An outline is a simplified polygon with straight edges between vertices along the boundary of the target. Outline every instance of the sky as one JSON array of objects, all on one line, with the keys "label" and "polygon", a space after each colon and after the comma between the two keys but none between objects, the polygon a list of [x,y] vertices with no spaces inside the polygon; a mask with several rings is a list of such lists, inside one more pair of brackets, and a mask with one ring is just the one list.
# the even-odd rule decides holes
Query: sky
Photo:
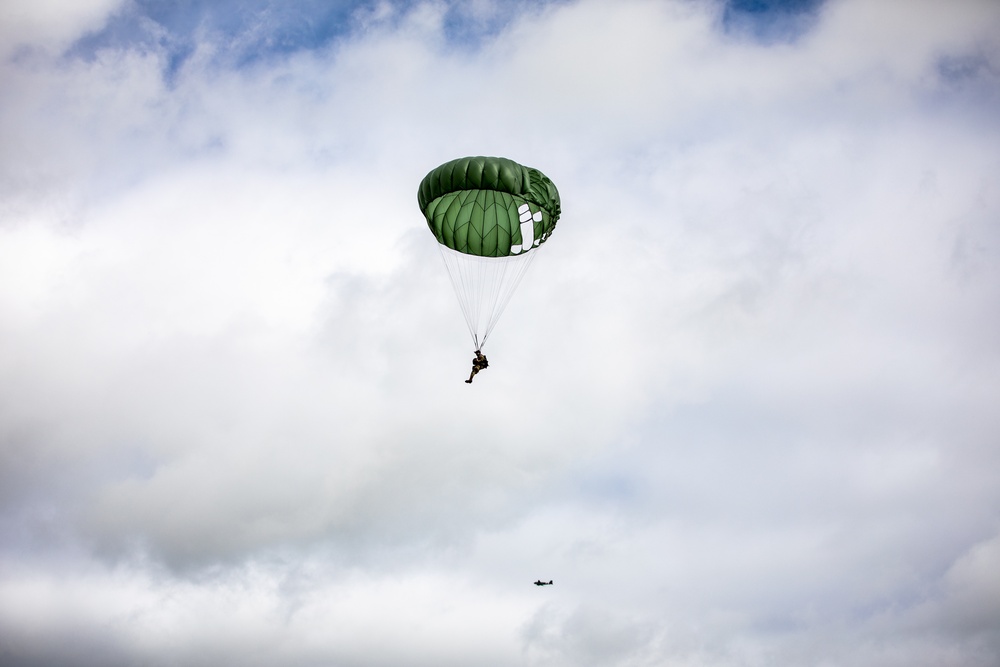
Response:
[{"label": "sky", "polygon": [[[302,0],[6,0],[0,4],[0,657],[2,665],[161,665],[675,667],[992,667],[1000,662],[1000,21],[1000,5],[991,0],[615,0]],[[544,171],[560,189],[563,215],[488,342],[490,368],[466,385],[473,349],[435,243],[415,202],[418,182],[439,163],[467,155],[501,155]]]}]

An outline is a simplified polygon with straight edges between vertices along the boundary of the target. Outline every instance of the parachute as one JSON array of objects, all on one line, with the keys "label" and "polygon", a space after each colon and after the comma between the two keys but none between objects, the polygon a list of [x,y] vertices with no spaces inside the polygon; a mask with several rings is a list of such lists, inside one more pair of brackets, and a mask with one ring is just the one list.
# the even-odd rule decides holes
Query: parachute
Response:
[{"label": "parachute", "polygon": [[482,348],[542,244],[551,236],[560,215],[560,198],[554,183],[541,172],[505,158],[480,156],[456,159],[440,165],[425,176],[418,189],[418,203],[436,240],[476,348]]}]

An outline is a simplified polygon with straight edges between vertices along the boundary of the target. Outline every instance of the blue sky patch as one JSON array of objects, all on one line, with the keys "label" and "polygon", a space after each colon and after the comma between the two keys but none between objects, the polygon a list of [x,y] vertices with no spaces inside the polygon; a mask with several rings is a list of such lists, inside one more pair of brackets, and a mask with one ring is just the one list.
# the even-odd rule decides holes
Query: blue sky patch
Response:
[{"label": "blue sky patch", "polygon": [[[82,37],[68,50],[67,57],[91,59],[103,49],[145,50],[166,53],[165,77],[171,80],[194,52],[199,41],[211,41],[216,50],[218,62],[238,67],[299,52],[322,49],[362,28],[366,18],[379,17],[379,9],[385,4],[374,0],[299,0],[292,2],[277,0],[175,0],[169,3],[158,0],[137,0],[110,17],[103,27]],[[566,0],[516,0],[478,11],[474,5],[458,1],[449,3],[443,22],[444,36],[449,42],[461,46],[475,46],[482,40],[498,33],[521,13]],[[420,3],[415,0],[388,0],[392,10],[389,22],[405,15]]]},{"label": "blue sky patch", "polygon": [[728,34],[747,35],[757,41],[768,43],[777,43],[794,41],[807,32],[815,25],[818,14],[824,0],[727,0],[722,17],[723,28]]},{"label": "blue sky patch", "polygon": [[[359,12],[370,11],[376,3],[372,0],[299,0],[293,3],[270,0],[176,0],[172,2],[153,0],[136,0],[120,12],[113,15],[101,29],[78,40],[66,55],[87,59],[104,49],[126,49],[160,51],[166,53],[167,63],[165,75],[171,79],[194,52],[199,41],[211,40],[214,44],[220,61],[239,66],[276,56],[320,48],[351,32]],[[397,6],[410,4],[397,1]]]},{"label": "blue sky patch", "polygon": [[[377,16],[381,3],[374,0],[218,0],[135,0],[110,17],[103,27],[82,37],[68,50],[67,57],[90,59],[103,49],[151,51],[165,54],[165,79],[172,80],[195,51],[199,42],[212,41],[219,64],[238,67],[299,52],[324,48],[362,28],[364,17]],[[750,35],[755,39],[766,42],[792,40],[811,27],[822,0],[728,0],[722,14],[722,28],[729,33]],[[484,40],[496,35],[520,15],[554,4],[568,4],[570,0],[513,0],[480,7],[457,0],[448,4],[443,24],[444,36],[454,46],[475,48]],[[404,15],[420,3],[416,0],[388,0],[395,16]]]}]

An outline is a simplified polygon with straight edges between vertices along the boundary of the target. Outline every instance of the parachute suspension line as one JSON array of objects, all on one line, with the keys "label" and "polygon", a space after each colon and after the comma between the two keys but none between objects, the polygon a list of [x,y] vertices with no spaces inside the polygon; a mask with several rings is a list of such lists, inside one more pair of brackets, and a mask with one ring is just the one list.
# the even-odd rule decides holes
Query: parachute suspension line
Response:
[{"label": "parachute suspension line", "polygon": [[536,250],[504,262],[501,277],[496,284],[494,312],[490,319],[490,323],[483,336],[483,345],[505,310],[518,286],[537,254]]},{"label": "parachute suspension line", "polygon": [[460,307],[477,350],[481,349],[476,334],[474,321],[476,321],[471,310],[473,306],[475,293],[473,282],[467,271],[460,271],[459,266],[460,259],[457,252],[447,248],[443,245],[438,245],[451,283],[458,299]]},{"label": "parachute suspension line", "polygon": [[531,263],[537,250],[510,257],[482,257],[460,253],[439,244],[443,260],[476,349],[481,349],[510,301],[517,287]]}]

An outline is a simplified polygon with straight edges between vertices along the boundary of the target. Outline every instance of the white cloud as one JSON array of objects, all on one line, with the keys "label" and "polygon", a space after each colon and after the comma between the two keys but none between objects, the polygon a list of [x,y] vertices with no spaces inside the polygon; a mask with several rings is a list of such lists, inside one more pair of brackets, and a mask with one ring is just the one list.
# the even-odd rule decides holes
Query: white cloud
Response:
[{"label": "white cloud", "polygon": [[43,49],[52,53],[57,53],[85,33],[99,28],[110,14],[124,4],[123,0],[40,0],[29,2],[14,0],[0,5],[0,54],[5,60],[20,49]]},{"label": "white cloud", "polygon": [[[988,665],[997,654],[990,570],[996,539],[998,272],[998,150],[995,5],[825,3],[814,29],[792,42],[766,46],[719,32],[717,8],[707,3],[560,3],[531,12],[474,48],[445,40],[443,4],[372,13],[361,32],[324,49],[225,70],[204,42],[165,85],[162,53],[100,52],[91,63],[37,57],[4,62],[3,81],[15,102],[1,111],[3,208],[0,223],[0,558],[0,639],[13,660],[67,661],[54,645],[93,655],[96,664],[232,662],[298,664],[820,664]],[[442,266],[417,210],[414,190],[425,172],[446,159],[472,153],[503,154],[544,170],[561,188],[565,216],[490,341],[491,368],[468,387],[467,339]],[[980,63],[951,78],[940,67],[948,57]],[[557,580],[552,589],[529,586],[538,577]]]}]

